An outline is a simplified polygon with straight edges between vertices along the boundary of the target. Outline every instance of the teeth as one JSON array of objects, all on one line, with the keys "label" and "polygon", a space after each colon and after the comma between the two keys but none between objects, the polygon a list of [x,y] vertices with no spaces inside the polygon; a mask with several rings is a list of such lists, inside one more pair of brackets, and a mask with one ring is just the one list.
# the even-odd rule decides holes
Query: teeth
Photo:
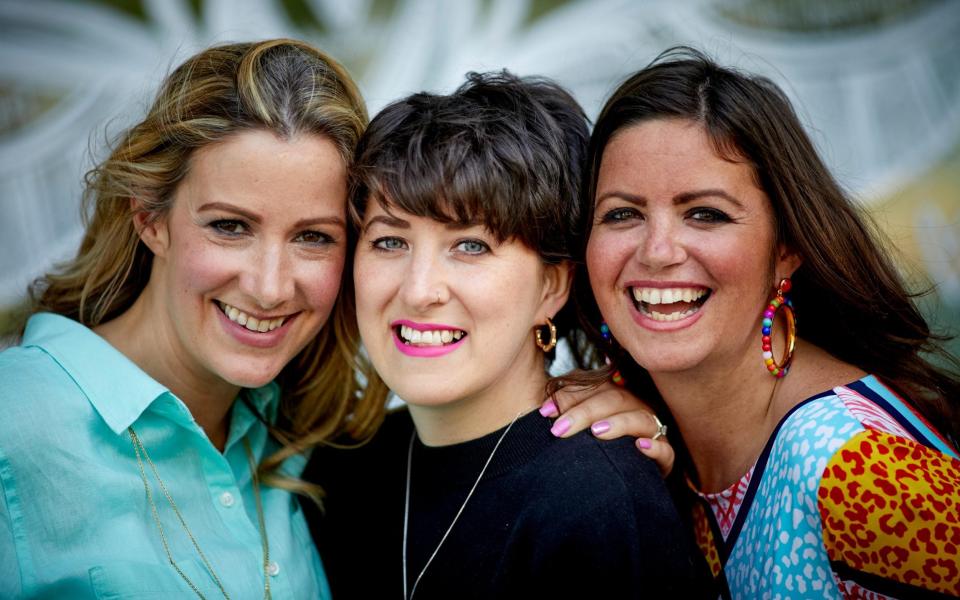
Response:
[{"label": "teeth", "polygon": [[693,302],[703,297],[709,291],[705,288],[644,288],[634,287],[632,290],[633,296],[636,301],[654,305],[659,304],[670,304],[678,302]]},{"label": "teeth", "polygon": [[452,330],[448,329],[423,331],[415,329],[406,325],[400,325],[400,336],[402,340],[410,344],[414,344],[438,346],[443,344],[447,344],[462,338],[466,334],[461,330]]},{"label": "teeth", "polygon": [[645,314],[655,321],[667,322],[674,321],[690,316],[699,310],[699,307],[694,307],[682,312],[668,313],[661,313],[653,310],[645,311]]},{"label": "teeth", "polygon": [[285,322],[285,317],[280,317],[273,319],[266,319],[260,320],[247,314],[232,306],[222,302],[217,303],[232,322],[233,321],[251,331],[262,332],[260,333],[271,331],[281,326]]}]

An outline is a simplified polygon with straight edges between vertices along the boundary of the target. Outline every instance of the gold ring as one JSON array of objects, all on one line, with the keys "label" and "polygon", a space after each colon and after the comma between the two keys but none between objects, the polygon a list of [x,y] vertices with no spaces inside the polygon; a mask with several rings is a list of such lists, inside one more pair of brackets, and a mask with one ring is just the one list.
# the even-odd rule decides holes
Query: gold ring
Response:
[{"label": "gold ring", "polygon": [[656,440],[667,435],[667,426],[662,423],[654,413],[648,413],[654,421],[657,427],[656,433],[652,436],[651,440],[655,441]]}]

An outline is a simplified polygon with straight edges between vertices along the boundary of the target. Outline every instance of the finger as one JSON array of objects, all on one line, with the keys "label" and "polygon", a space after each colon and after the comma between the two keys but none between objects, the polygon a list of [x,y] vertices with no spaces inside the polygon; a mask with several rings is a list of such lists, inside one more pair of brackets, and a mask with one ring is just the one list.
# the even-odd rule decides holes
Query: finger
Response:
[{"label": "finger", "polygon": [[[639,401],[617,388],[612,389],[592,390],[592,395],[575,406],[563,412],[562,416],[555,422],[552,431],[558,437],[568,437],[585,429],[594,423],[604,419],[611,415],[623,414],[636,409]],[[652,431],[648,433],[652,435]]]},{"label": "finger", "polygon": [[551,397],[544,404],[553,401],[558,410],[558,413],[563,413],[580,404],[598,393],[602,393],[612,386],[608,381],[596,386],[584,386],[572,384],[567,384],[562,387]]},{"label": "finger", "polygon": [[625,436],[636,438],[651,438],[656,434],[658,427],[651,412],[644,410],[628,410],[628,411],[611,415],[591,424],[591,430],[595,436],[601,439],[613,439]]},{"label": "finger", "polygon": [[662,437],[657,440],[652,440],[648,438],[640,438],[636,441],[636,445],[640,452],[651,459],[655,462],[662,477],[666,477],[672,470],[675,459],[675,453],[672,447],[669,443],[666,437]]}]

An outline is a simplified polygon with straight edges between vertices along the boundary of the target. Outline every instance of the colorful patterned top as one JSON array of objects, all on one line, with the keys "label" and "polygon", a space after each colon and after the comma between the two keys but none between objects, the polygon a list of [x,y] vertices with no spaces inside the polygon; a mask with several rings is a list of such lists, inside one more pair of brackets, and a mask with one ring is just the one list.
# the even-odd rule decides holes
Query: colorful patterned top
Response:
[{"label": "colorful patterned top", "polygon": [[956,450],[900,398],[871,375],[805,400],[781,420],[754,466],[737,483],[720,493],[702,494],[694,509],[698,541],[719,583],[722,598],[939,598],[960,596],[960,461]]}]

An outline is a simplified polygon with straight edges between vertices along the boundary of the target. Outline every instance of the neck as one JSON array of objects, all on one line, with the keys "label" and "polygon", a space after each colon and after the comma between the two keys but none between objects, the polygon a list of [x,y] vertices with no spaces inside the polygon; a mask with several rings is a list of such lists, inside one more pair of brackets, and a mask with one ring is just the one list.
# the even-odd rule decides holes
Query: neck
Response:
[{"label": "neck", "polygon": [[542,356],[531,353],[526,369],[515,366],[505,377],[500,378],[491,386],[476,395],[438,404],[418,404],[412,399],[409,404],[410,413],[421,441],[428,446],[450,445],[476,439],[505,427],[519,415],[530,411],[542,404],[547,377],[543,367]]},{"label": "neck", "polygon": [[199,372],[187,362],[171,328],[157,325],[166,322],[158,317],[158,307],[145,290],[131,307],[115,319],[95,327],[94,331],[142,369],[149,376],[167,388],[186,405],[192,415],[211,441],[220,451],[224,449],[228,432],[230,409],[239,392],[240,388],[221,379]]},{"label": "neck", "polygon": [[657,387],[675,419],[692,458],[701,491],[712,492],[724,489],[739,479],[757,459],[768,437],[784,412],[777,398],[782,396],[784,383],[769,375],[761,366],[759,352],[755,362],[746,360],[734,365],[727,365],[711,368],[701,365],[691,372],[650,373]]}]

